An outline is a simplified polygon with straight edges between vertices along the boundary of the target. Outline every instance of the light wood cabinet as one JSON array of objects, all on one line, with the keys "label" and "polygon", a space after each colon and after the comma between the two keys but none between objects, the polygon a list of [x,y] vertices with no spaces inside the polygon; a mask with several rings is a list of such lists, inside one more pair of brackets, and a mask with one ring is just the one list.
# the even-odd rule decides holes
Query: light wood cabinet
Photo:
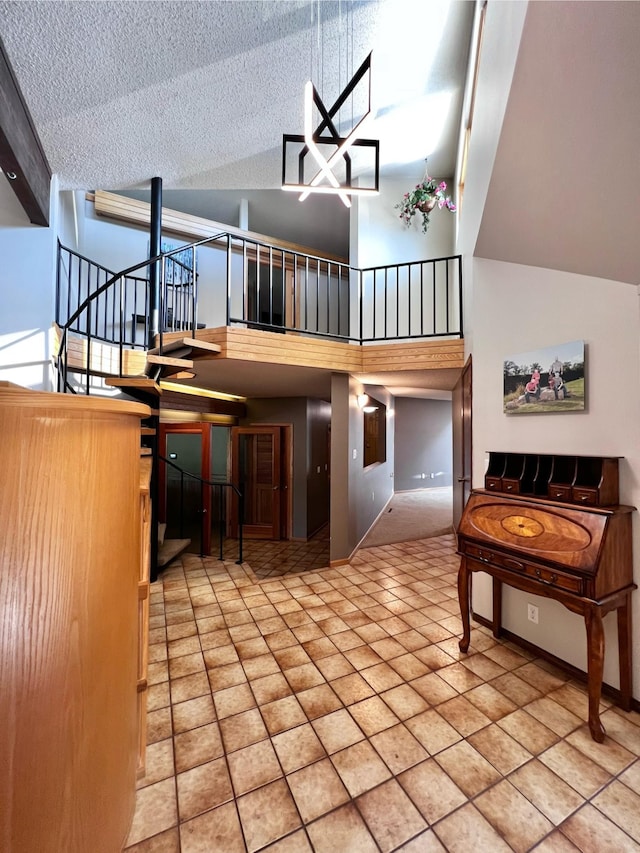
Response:
[{"label": "light wood cabinet", "polygon": [[0,389],[0,849],[6,853],[115,853],[123,848],[134,810],[139,728],[139,609],[141,537],[140,418],[148,415],[148,408],[139,404],[5,388]]}]

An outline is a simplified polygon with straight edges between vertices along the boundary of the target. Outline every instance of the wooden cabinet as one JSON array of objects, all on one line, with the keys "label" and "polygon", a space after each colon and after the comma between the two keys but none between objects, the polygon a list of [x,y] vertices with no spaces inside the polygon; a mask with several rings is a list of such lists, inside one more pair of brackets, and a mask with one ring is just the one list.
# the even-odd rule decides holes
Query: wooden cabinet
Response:
[{"label": "wooden cabinet", "polygon": [[140,419],[148,414],[147,406],[101,399],[0,388],[0,519],[0,793],[0,849],[5,853],[114,853],[124,846],[134,809],[138,738],[138,600],[141,538],[140,499]]},{"label": "wooden cabinet", "polygon": [[[631,594],[636,587],[633,581],[631,506],[587,506],[496,491],[473,490],[458,528],[458,552],[462,556],[458,579],[458,588],[463,630],[460,650],[467,652],[470,640],[470,609],[472,574],[483,570],[493,577],[493,630],[496,637],[501,635],[502,583],[527,592],[557,600],[570,610],[584,616],[587,640],[589,707],[589,726],[593,738],[600,742],[605,738],[599,712],[604,656],[603,616],[609,611],[617,611],[620,676],[620,705],[629,711],[631,699]],[[604,468],[588,469],[594,475],[590,482],[576,487],[577,470],[575,461],[566,467],[555,467],[571,483],[561,482],[579,497],[581,489],[597,491],[610,474],[603,474]]]},{"label": "wooden cabinet", "polygon": [[618,457],[593,457],[552,454],[530,454],[503,452],[490,452],[485,479],[485,487],[488,491],[542,497],[557,501],[593,506],[612,506],[619,503],[618,477]]}]

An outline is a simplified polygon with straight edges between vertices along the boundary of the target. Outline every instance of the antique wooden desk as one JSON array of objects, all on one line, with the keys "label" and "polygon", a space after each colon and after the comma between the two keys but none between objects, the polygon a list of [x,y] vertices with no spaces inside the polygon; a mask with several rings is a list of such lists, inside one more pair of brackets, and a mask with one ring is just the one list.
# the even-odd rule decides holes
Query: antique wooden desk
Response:
[{"label": "antique wooden desk", "polygon": [[[584,617],[587,637],[589,728],[594,741],[602,742],[605,734],[599,715],[604,656],[603,616],[613,610],[617,611],[618,642],[620,677],[620,706],[629,711],[632,693],[630,596],[636,586],[633,582],[631,520],[634,507],[585,505],[587,499],[592,505],[600,499],[597,487],[574,486],[576,504],[571,503],[571,484],[556,497],[555,486],[548,487],[546,497],[517,494],[519,484],[510,477],[504,482],[492,475],[493,486],[489,489],[473,491],[463,513],[458,533],[458,552],[462,556],[458,579],[458,589],[463,628],[460,650],[466,653],[470,640],[470,609],[472,576],[475,571],[485,571],[493,577],[493,634],[499,638],[501,631],[501,591],[503,582],[523,591],[557,600],[570,610]],[[617,463],[615,473],[617,499]]]}]

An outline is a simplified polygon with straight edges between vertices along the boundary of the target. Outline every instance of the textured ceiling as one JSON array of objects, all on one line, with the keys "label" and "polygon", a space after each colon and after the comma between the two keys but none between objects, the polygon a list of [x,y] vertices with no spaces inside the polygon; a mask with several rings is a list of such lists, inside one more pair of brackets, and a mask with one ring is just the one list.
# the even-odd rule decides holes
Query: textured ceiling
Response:
[{"label": "textured ceiling", "polygon": [[431,173],[450,177],[454,171],[460,112],[474,3],[443,0],[321,0],[260,0],[164,2],[66,2],[0,2],[0,32],[53,171],[58,174],[62,189],[129,188],[146,185],[152,176],[160,175],[166,188],[264,189],[280,187],[282,133],[303,133],[303,88],[311,76],[326,103],[332,103],[369,51],[373,50],[372,98],[375,116],[363,136],[381,139],[382,174],[421,172],[427,154]]}]

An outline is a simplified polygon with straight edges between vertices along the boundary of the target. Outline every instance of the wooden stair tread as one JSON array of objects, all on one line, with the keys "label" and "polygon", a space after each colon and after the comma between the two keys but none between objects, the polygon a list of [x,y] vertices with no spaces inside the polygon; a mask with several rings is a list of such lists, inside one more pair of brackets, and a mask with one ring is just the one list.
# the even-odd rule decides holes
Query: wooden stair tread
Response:
[{"label": "wooden stair tread", "polygon": [[165,540],[159,549],[157,562],[158,568],[165,566],[188,548],[191,543],[191,539],[171,539],[169,540]]},{"label": "wooden stair tread", "polygon": [[191,370],[193,367],[193,363],[191,359],[174,358],[164,355],[148,354],[147,355],[147,363],[162,366],[173,367],[177,367],[181,369]]},{"label": "wooden stair tread", "polygon": [[[194,338],[184,337],[163,344],[162,353],[163,355],[174,350],[186,348],[192,350],[198,350],[204,353],[220,353],[221,347],[217,344]],[[148,354],[160,355],[160,348],[156,347],[148,350]],[[193,353],[194,357],[197,357],[198,353]]]},{"label": "wooden stair tread", "polygon": [[105,384],[114,387],[135,389],[139,391],[143,391],[149,394],[161,395],[162,390],[159,384],[149,377],[125,377],[123,378],[111,378],[105,380]]}]

